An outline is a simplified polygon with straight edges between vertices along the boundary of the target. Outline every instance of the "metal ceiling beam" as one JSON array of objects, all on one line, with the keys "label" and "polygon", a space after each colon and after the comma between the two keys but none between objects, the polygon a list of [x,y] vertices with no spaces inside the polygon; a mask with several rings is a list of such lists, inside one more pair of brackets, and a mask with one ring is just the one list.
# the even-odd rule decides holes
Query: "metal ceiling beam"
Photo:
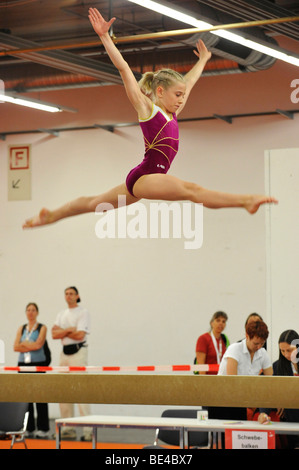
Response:
[{"label": "metal ceiling beam", "polygon": [[[291,16],[291,17],[268,19],[253,21],[232,23],[212,26],[208,28],[191,28],[158,32],[154,33],[147,33],[113,38],[115,43],[134,42],[155,39],[167,38],[175,36],[189,35],[220,30],[237,29],[254,27],[280,23],[293,22],[299,21],[299,16]],[[71,44],[64,44],[48,46],[31,46],[21,48],[14,50],[14,48],[4,51],[0,51],[0,56],[11,55],[21,55],[23,57],[28,54],[39,52],[52,51],[61,49],[82,48],[99,45],[99,39],[87,42]],[[1,40],[2,35],[12,38],[13,37],[0,32],[0,46],[7,47]],[[30,41],[25,41],[15,37],[19,41],[29,42]],[[76,54],[75,57],[79,58]]]},{"label": "metal ceiling beam", "polygon": [[281,110],[282,109],[276,109],[276,112],[281,115],[289,119],[294,119],[294,112]]},{"label": "metal ceiling beam", "polygon": [[[277,18],[286,17],[297,13],[297,10],[291,11],[291,6],[287,9],[278,5],[277,3],[263,0],[197,0],[198,4],[205,5],[210,9],[209,11],[213,10],[218,13],[216,17],[219,17],[219,13],[223,13],[238,18],[238,20],[249,21],[264,19]],[[268,30],[276,32],[297,40],[299,39],[299,23],[277,24],[268,24]]]},{"label": "metal ceiling beam", "polygon": [[[14,55],[19,56],[23,59],[51,67],[69,72],[86,75],[97,79],[100,81],[104,81],[116,84],[121,84],[122,82],[121,78],[117,70],[113,65],[100,62],[88,58],[84,58],[76,54],[64,51],[52,51],[36,52],[36,50],[39,46],[36,42],[29,41],[0,32],[0,47],[8,49],[6,52],[10,55],[10,51]],[[23,53],[19,52],[15,53],[17,49],[31,49],[32,52]]]},{"label": "metal ceiling beam", "polygon": [[[84,131],[84,130],[101,129],[112,132],[120,128],[138,126],[139,122],[123,122],[125,123],[101,124],[97,124],[64,128],[46,129],[32,129],[15,131],[1,132],[0,136],[0,140],[5,140],[7,136],[39,133],[43,132],[55,136],[59,135],[61,132]],[[182,118],[177,121],[181,123],[192,122],[196,122],[212,120],[221,120],[229,124],[232,124],[233,120],[241,118],[262,117],[277,116],[281,115],[289,119],[293,119],[295,114],[299,114],[299,109],[287,110],[280,110],[277,109],[274,111],[255,112],[251,113],[237,114],[225,116],[215,114],[208,116],[189,118]]]},{"label": "metal ceiling beam", "polygon": [[228,123],[228,124],[232,124],[232,118],[229,116],[225,116],[216,114],[212,115],[217,119],[219,119]]},{"label": "metal ceiling beam", "polygon": [[[49,67],[65,71],[69,73],[89,77],[97,81],[92,83],[100,85],[122,84],[121,78],[117,70],[112,64],[98,61],[78,54],[68,52],[64,49],[98,46],[101,44],[99,39],[90,42],[71,44],[62,44],[47,46],[19,38],[12,35],[0,32],[0,47],[7,49],[0,51],[0,56],[14,56],[24,61],[34,62]],[[114,38],[115,44],[125,43],[150,41],[151,39],[166,38],[187,35],[191,36],[188,40],[194,40],[194,33],[215,31],[221,29],[228,29],[247,28],[259,26],[267,24],[280,23],[299,20],[298,16],[292,17],[276,18],[253,21],[217,25],[204,30],[196,28],[192,28],[135,35]],[[259,52],[245,59],[234,55],[234,50],[227,56],[228,52],[225,49],[225,55],[214,43],[209,45],[211,51],[214,53],[234,61],[246,68],[242,71],[251,71],[245,67],[252,66],[259,70]],[[271,47],[281,52],[290,53],[280,48],[276,43],[270,45],[265,39],[258,38],[258,42]],[[269,68],[272,64],[262,64],[262,69]],[[141,78],[141,73],[136,72],[135,75],[137,80]],[[251,38],[250,33],[247,37]],[[253,40],[257,39],[252,37]]]}]

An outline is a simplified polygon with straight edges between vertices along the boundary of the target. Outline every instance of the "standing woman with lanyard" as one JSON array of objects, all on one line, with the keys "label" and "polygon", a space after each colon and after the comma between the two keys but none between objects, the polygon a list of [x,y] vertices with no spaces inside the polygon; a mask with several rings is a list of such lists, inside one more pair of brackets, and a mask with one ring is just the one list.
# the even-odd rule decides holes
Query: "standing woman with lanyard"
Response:
[{"label": "standing woman with lanyard", "polygon": [[[18,330],[14,344],[14,351],[19,352],[18,366],[43,366],[47,365],[47,360],[44,348],[47,330],[46,326],[37,321],[37,317],[39,312],[38,307],[35,303],[29,303],[26,308],[27,324],[20,326]],[[44,438],[48,437],[49,428],[48,407],[48,403],[36,403],[37,415],[37,431],[33,437]],[[35,429],[35,425],[33,403],[29,403],[29,416],[27,428],[29,436],[33,435]]]},{"label": "standing woman with lanyard", "polygon": [[[211,329],[210,332],[204,334],[199,337],[197,341],[196,348],[196,364],[220,364],[222,358],[224,354],[229,343],[227,337],[222,333],[225,328],[228,317],[226,313],[222,311],[218,311],[214,313],[210,322]],[[217,375],[217,371],[211,371],[207,372],[199,372],[200,374],[204,374]]]}]

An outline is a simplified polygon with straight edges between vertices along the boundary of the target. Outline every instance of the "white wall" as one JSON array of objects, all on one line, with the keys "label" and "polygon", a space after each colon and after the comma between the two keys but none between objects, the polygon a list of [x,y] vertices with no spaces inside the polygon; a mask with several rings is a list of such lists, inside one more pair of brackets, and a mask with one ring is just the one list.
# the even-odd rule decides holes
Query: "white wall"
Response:
[{"label": "white wall", "polygon": [[[113,239],[99,240],[95,234],[95,226],[98,216],[90,214],[62,221],[52,226],[26,231],[22,230],[22,222],[44,206],[53,208],[80,195],[97,194],[123,181],[129,169],[139,161],[143,151],[142,137],[138,127],[128,127],[114,133],[98,130],[61,133],[59,137],[47,137],[42,134],[12,136],[0,144],[0,214],[0,290],[1,338],[5,343],[6,365],[17,365],[17,355],[12,349],[17,327],[25,321],[25,305],[30,301],[36,302],[40,309],[40,320],[50,329],[58,312],[65,307],[64,288],[75,284],[79,289],[83,305],[90,310],[92,317],[92,333],[89,340],[89,365],[131,365],[192,363],[197,337],[208,330],[210,317],[218,308],[226,311],[229,317],[226,332],[232,343],[244,336],[244,321],[248,314],[255,311],[266,319],[266,252],[265,207],[252,217],[240,209],[204,210],[204,244],[199,250],[184,250],[182,240],[150,240]],[[279,116],[236,119],[231,126],[218,120],[180,124],[181,142],[180,150],[170,172],[184,179],[194,181],[212,189],[242,193],[264,193],[264,149],[298,147],[298,114],[292,121]],[[16,143],[32,143],[32,201],[7,202],[7,146]],[[53,341],[48,334],[54,365],[58,365],[60,346],[59,341]],[[51,405],[51,415],[58,415],[57,405]],[[94,405],[93,410],[104,410],[104,406]],[[126,407],[117,407],[118,412]],[[279,318],[283,330],[283,319]]]},{"label": "white wall", "polygon": [[266,183],[269,189],[275,192],[281,201],[277,210],[267,210],[267,229],[266,233],[267,241],[267,314],[270,319],[269,325],[272,332],[270,344],[274,353],[277,349],[277,340],[282,332],[289,329],[299,330],[298,312],[299,296],[298,286],[299,270],[299,249],[298,245],[299,235],[299,221],[298,217],[299,211],[299,148],[273,150],[265,152],[265,161]]}]

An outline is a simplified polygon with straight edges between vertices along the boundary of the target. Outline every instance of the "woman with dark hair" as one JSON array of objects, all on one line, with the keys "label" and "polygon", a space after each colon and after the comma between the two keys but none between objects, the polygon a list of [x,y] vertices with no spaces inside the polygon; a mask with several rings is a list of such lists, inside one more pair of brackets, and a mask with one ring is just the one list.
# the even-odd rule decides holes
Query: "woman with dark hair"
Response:
[{"label": "woman with dark hair", "polygon": [[263,319],[259,314],[254,312],[254,313],[249,314],[246,320],[245,325],[245,331],[247,326],[250,322],[255,321],[263,321]]},{"label": "woman with dark hair", "polygon": [[[246,332],[247,325],[252,322],[261,321],[263,322],[263,318],[257,313],[255,312],[250,314],[249,314],[245,322],[245,330]],[[263,348],[267,350],[267,342],[265,341]],[[242,340],[238,341],[241,342]]]},{"label": "woman with dark hair", "polygon": [[[278,341],[279,347],[279,358],[273,365],[274,376],[298,376],[298,360],[297,356],[299,341],[299,334],[294,330],[285,330],[280,336]],[[273,418],[285,422],[299,422],[299,409],[278,409],[274,410],[268,409],[259,409],[260,413],[257,420],[262,424],[266,424]],[[299,446],[299,436],[288,435],[283,437],[286,439],[280,438],[280,443],[281,447],[291,449]],[[273,417],[268,416],[272,414]],[[275,415],[273,415],[274,411]]]},{"label": "woman with dark hair", "polygon": [[298,375],[297,345],[299,344],[299,337],[298,333],[294,330],[286,330],[280,335],[278,343],[279,343],[279,359],[273,365],[274,371],[274,375],[278,375],[289,376]]}]

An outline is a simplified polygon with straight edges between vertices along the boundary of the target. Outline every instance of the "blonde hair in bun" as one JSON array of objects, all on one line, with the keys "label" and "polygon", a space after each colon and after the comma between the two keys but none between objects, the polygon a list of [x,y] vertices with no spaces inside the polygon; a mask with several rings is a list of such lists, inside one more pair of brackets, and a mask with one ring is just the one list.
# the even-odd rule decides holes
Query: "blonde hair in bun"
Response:
[{"label": "blonde hair in bun", "polygon": [[139,83],[140,88],[143,93],[148,96],[152,95],[152,94],[156,95],[156,90],[158,86],[162,86],[164,89],[168,89],[171,86],[177,81],[184,82],[184,77],[179,73],[171,69],[162,69],[156,72],[148,72],[144,73]]}]

